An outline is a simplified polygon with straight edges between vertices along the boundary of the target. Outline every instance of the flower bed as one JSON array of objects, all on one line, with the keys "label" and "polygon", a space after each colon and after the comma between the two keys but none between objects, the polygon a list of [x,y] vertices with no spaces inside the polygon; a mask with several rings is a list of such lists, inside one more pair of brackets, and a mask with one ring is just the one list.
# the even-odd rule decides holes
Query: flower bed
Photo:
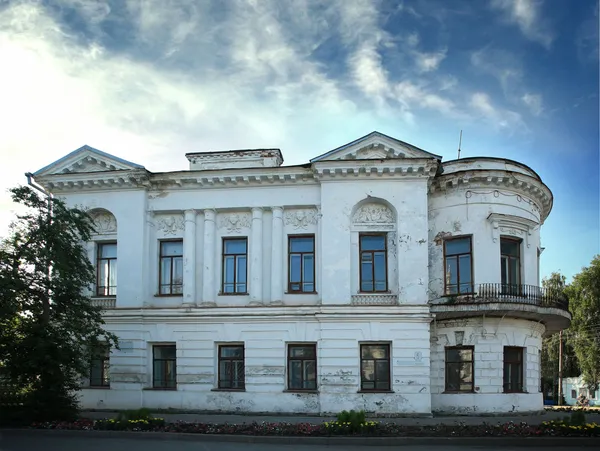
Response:
[{"label": "flower bed", "polygon": [[581,437],[600,437],[600,425],[595,423],[587,423],[580,425],[572,425],[564,421],[553,421],[545,422],[540,425],[529,425],[525,423],[515,423],[470,425],[462,424],[457,425],[409,426],[386,422],[367,421],[359,425],[358,430],[353,429],[349,423],[336,421],[319,424],[300,423],[296,424],[282,422],[278,423],[258,422],[239,424],[219,424],[184,422],[166,423],[162,418],[150,418],[146,420],[81,420],[69,423],[61,422],[40,423],[30,426],[38,429],[93,430],[144,431],[177,433],[222,434],[262,436],[306,436],[310,437],[339,436],[454,437],[498,437],[505,436],[523,437],[558,436]]},{"label": "flower bed", "polygon": [[565,413],[582,411],[586,413],[596,414],[600,414],[600,406],[590,406],[586,407],[578,406],[544,406],[544,410],[548,411],[561,412],[565,412]]}]

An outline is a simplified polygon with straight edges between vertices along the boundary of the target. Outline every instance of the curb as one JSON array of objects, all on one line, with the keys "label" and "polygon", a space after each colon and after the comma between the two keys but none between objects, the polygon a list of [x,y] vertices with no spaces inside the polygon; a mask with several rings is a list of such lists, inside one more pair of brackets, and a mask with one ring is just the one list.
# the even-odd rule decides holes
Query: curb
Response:
[{"label": "curb", "polygon": [[598,437],[316,437],[282,436],[258,436],[156,432],[59,430],[27,429],[0,429],[0,441],[3,436],[33,435],[43,437],[61,437],[80,438],[78,437],[113,439],[190,441],[207,442],[289,445],[358,446],[474,446],[490,448],[514,446],[523,447],[562,447],[566,448],[587,447],[598,448]]}]

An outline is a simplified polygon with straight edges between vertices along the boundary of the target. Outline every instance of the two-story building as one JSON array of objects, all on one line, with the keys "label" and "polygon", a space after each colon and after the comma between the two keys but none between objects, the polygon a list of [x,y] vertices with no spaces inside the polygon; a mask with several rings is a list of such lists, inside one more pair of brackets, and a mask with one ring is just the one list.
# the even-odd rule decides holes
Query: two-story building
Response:
[{"label": "two-story building", "polygon": [[88,207],[98,230],[87,250],[97,269],[97,282],[91,293],[93,302],[103,305],[106,328],[119,336],[121,347],[94,361],[81,396],[82,408],[168,408],[223,412],[254,412],[328,414],[347,409],[362,409],[374,415],[532,411],[541,409],[540,354],[542,337],[569,326],[570,318],[566,305],[539,287],[540,228],[552,208],[552,194],[538,175],[524,164],[500,158],[467,158],[445,162],[438,156],[376,131],[297,166],[284,166],[280,149],[220,151],[186,154],[190,169],[173,172],[154,172],[86,145],[35,173],[36,181],[71,204]]}]

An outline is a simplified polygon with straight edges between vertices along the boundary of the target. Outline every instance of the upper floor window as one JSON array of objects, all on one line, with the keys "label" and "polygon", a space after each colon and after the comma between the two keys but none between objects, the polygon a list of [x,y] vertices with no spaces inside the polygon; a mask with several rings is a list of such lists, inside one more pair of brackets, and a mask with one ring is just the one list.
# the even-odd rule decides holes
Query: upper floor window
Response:
[{"label": "upper floor window", "polygon": [[288,390],[316,390],[316,344],[313,343],[309,344],[288,344]]},{"label": "upper floor window", "polygon": [[387,275],[387,258],[386,233],[380,233],[374,234],[360,233],[359,238],[360,270],[360,292],[387,292],[388,288]]},{"label": "upper floor window", "polygon": [[97,272],[96,295],[99,296],[116,296],[117,292],[117,243],[98,243],[97,248]]},{"label": "upper floor window", "polygon": [[183,291],[183,240],[175,241],[160,241],[160,267],[159,294],[164,295],[180,295]]},{"label": "upper floor window", "polygon": [[509,290],[518,290],[521,282],[521,274],[520,251],[521,242],[515,238],[501,237],[500,243],[501,253],[501,282],[504,287],[504,291]]},{"label": "upper floor window", "polygon": [[95,348],[92,352],[90,367],[90,387],[107,387],[110,385],[109,370],[109,359],[110,349],[106,344],[102,344]]},{"label": "upper floor window", "polygon": [[449,392],[474,392],[474,347],[470,346],[462,346],[460,347],[447,347],[445,353],[445,390]]},{"label": "upper floor window", "polygon": [[391,369],[390,362],[390,344],[360,344],[361,362],[361,390],[368,391],[388,391],[391,389],[390,378]]},{"label": "upper floor window", "polygon": [[291,293],[315,293],[315,240],[314,235],[306,235],[304,236],[291,236],[288,238],[289,266],[288,291]]},{"label": "upper floor window", "polygon": [[523,375],[524,371],[523,364],[525,347],[506,347],[504,349],[504,368],[503,387],[505,393],[516,392],[524,392]]},{"label": "upper floor window", "polygon": [[227,294],[247,294],[247,238],[223,238],[222,288],[222,293]]},{"label": "upper floor window", "polygon": [[472,252],[471,237],[462,237],[458,238],[444,240],[445,289],[445,295],[473,293],[472,272]]}]

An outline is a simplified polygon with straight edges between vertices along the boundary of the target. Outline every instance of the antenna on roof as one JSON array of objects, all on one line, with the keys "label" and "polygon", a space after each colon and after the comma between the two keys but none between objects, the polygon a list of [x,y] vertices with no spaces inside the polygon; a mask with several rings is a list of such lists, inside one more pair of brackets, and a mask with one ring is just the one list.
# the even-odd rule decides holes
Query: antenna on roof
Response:
[{"label": "antenna on roof", "polygon": [[461,129],[460,133],[458,149],[458,159],[460,159],[461,148],[462,138],[462,131]]}]

